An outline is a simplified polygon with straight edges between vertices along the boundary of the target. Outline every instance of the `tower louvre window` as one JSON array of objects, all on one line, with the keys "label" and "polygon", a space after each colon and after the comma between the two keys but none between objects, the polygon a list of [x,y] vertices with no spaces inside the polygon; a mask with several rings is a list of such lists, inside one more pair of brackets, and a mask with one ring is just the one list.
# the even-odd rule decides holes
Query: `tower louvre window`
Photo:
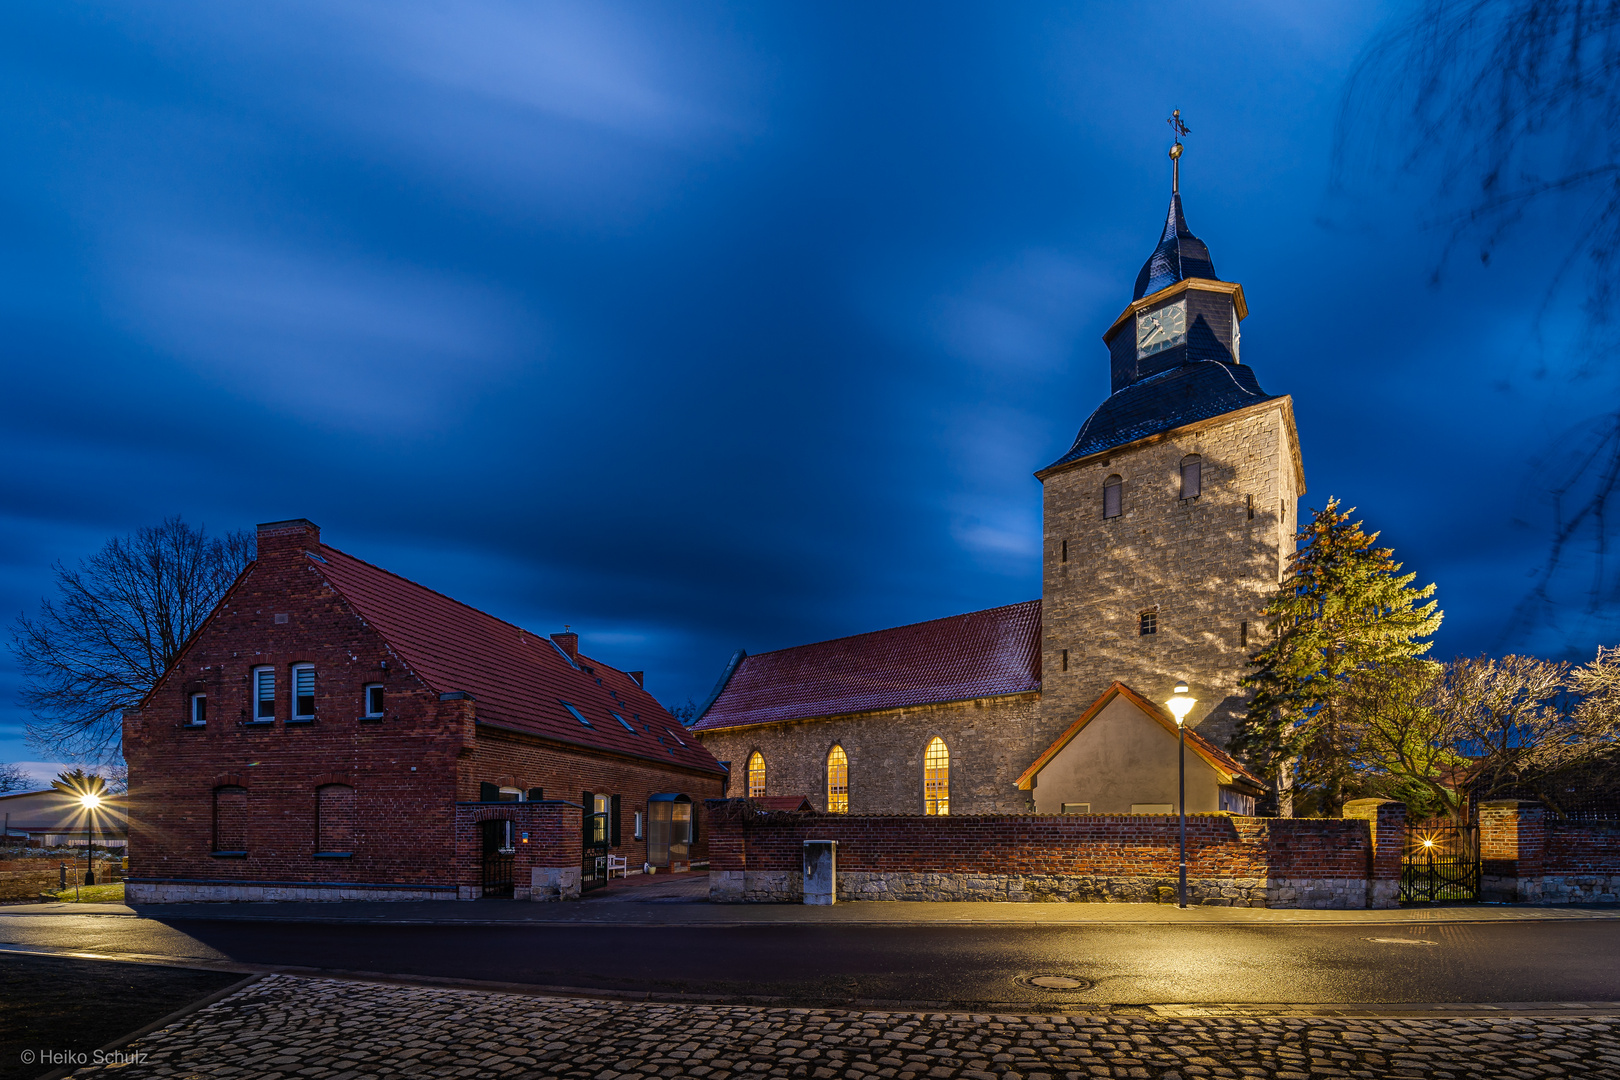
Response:
[{"label": "tower louvre window", "polygon": [[1105,480],[1103,488],[1103,515],[1105,519],[1120,516],[1122,508],[1122,478],[1118,475],[1112,475]]},{"label": "tower louvre window", "polygon": [[1139,615],[1139,636],[1147,636],[1157,634],[1157,608],[1142,611]]},{"label": "tower louvre window", "polygon": [[1197,499],[1201,493],[1201,455],[1193,454],[1185,457],[1181,460],[1180,471],[1181,488],[1180,499]]}]

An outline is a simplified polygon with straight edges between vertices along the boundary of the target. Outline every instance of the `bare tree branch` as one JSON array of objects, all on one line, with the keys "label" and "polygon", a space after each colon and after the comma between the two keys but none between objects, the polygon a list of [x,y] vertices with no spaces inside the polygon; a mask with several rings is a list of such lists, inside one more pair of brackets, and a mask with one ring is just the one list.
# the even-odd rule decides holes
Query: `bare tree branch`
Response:
[{"label": "bare tree branch", "polygon": [[100,551],[71,569],[60,563],[55,566],[57,597],[43,600],[36,615],[19,614],[10,631],[10,647],[26,678],[19,701],[34,716],[28,727],[29,742],[44,751],[76,760],[110,761],[117,757],[122,713],[146,695],[252,557],[256,538],[245,530],[214,538],[174,517],[129,536],[112,538]]}]

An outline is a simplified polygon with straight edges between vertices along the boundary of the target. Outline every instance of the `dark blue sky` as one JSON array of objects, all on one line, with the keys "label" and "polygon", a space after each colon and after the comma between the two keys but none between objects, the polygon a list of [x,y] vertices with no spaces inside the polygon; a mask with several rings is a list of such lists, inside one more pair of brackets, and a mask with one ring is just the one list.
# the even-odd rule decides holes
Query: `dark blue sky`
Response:
[{"label": "dark blue sky", "polygon": [[[1606,407],[1607,387],[1562,373],[1556,310],[1540,352],[1531,326],[1560,249],[1534,228],[1484,266],[1462,258],[1431,288],[1438,244],[1420,186],[1351,166],[1349,191],[1330,194],[1333,124],[1349,69],[1392,6],[1361,4],[845,5],[15,4],[0,14],[0,253],[4,399],[0,613],[32,609],[48,589],[51,561],[86,556],[110,536],[176,513],[217,530],[307,515],[334,545],[542,632],[573,624],[589,653],[648,673],[650,690],[671,704],[704,694],[735,647],[758,651],[1038,596],[1039,486],[1030,473],[1060,455],[1108,388],[1101,334],[1121,309],[1160,228],[1168,195],[1166,114],[1180,106],[1191,126],[1182,184],[1190,225],[1250,299],[1243,350],[1267,391],[1295,395],[1312,506],[1339,495],[1428,582],[1448,614],[1437,655],[1521,646],[1589,652],[1607,625],[1576,617],[1524,641],[1501,635],[1547,544],[1544,452]],[[37,760],[22,743],[15,668],[0,660],[0,760]]]}]

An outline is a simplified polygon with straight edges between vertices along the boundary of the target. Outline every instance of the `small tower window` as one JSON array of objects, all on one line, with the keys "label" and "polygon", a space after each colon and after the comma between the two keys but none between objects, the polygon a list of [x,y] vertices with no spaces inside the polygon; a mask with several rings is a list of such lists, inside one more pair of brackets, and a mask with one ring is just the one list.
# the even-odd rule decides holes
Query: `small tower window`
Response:
[{"label": "small tower window", "polygon": [[756,751],[748,758],[747,775],[747,798],[760,798],[766,796],[766,765],[762,754]]},{"label": "small tower window", "polygon": [[1118,475],[1112,475],[1105,480],[1103,488],[1103,515],[1105,519],[1120,516],[1122,505],[1122,478]]},{"label": "small tower window", "polygon": [[1255,515],[1254,508],[1254,496],[1251,494],[1247,496],[1247,520],[1253,520]]},{"label": "small tower window", "polygon": [[1139,636],[1147,636],[1157,634],[1157,609],[1153,608],[1141,612],[1139,616]]},{"label": "small tower window", "polygon": [[1069,650],[1063,649],[1061,652],[1061,670],[1066,672],[1069,668]]},{"label": "small tower window", "polygon": [[1240,646],[1246,648],[1249,646],[1249,623],[1247,620],[1240,622]]},{"label": "small tower window", "polygon": [[1068,562],[1068,544],[1067,540],[1062,540],[1060,546],[1060,562]]},{"label": "small tower window", "polygon": [[1201,492],[1201,455],[1192,454],[1183,458],[1180,466],[1181,488],[1180,499],[1191,499],[1198,498]]},{"label": "small tower window", "polygon": [[827,761],[827,813],[849,813],[848,777],[849,766],[847,754],[841,746],[835,744],[829,753]]}]

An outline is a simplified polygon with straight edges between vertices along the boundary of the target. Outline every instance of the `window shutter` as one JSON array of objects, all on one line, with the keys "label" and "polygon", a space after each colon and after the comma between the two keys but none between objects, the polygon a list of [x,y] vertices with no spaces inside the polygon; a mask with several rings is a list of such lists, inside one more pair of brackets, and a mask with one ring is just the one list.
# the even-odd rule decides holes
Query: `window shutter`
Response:
[{"label": "window shutter", "polygon": [[594,841],[594,793],[588,790],[583,792],[581,797],[582,813],[582,823],[584,842],[588,846]]},{"label": "window shutter", "polygon": [[480,790],[479,801],[484,802],[496,802],[500,801],[500,793],[498,785],[488,782],[480,782]]},{"label": "window shutter", "polygon": [[610,801],[610,842],[612,846],[617,847],[621,845],[621,795],[613,794]]},{"label": "window shutter", "polygon": [[528,789],[527,796],[528,801],[533,802],[543,801],[545,797],[543,788],[537,787]]}]

